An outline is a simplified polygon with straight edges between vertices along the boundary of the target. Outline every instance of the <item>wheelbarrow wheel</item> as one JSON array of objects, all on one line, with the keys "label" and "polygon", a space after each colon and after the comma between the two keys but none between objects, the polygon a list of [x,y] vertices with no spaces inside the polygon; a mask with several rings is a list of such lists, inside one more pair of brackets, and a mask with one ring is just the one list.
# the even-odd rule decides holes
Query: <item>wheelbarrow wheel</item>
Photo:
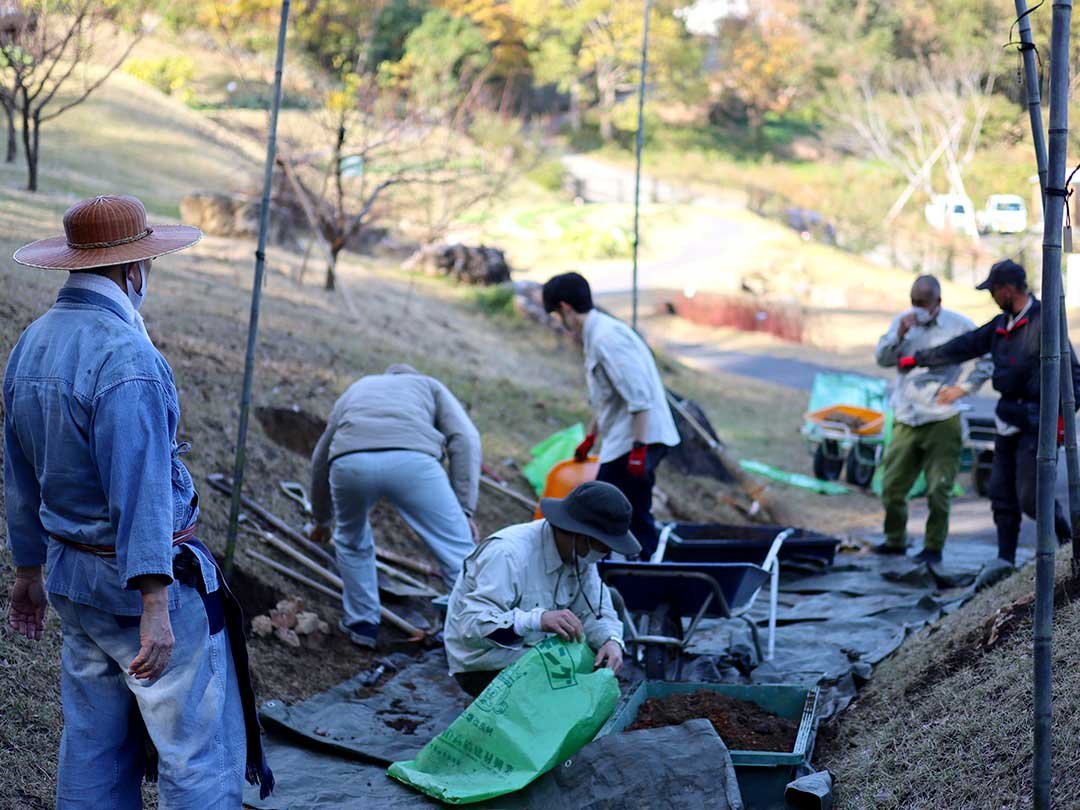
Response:
[{"label": "wheelbarrow wheel", "polygon": [[818,445],[813,456],[813,470],[815,477],[820,480],[835,481],[839,478],[844,464],[844,460],[838,443],[834,440],[825,440]]},{"label": "wheelbarrow wheel", "polygon": [[[650,680],[666,680],[669,668],[678,661],[679,653],[678,649],[665,645],[650,645],[645,646],[644,655],[644,662],[646,677]],[[672,615],[668,605],[661,605],[649,616],[648,627],[648,635],[661,635],[682,639],[682,625],[678,617]]]},{"label": "wheelbarrow wheel", "polygon": [[862,488],[869,487],[873,479],[876,467],[875,463],[867,463],[864,459],[858,444],[854,444],[850,450],[846,462],[846,479],[850,484]]}]

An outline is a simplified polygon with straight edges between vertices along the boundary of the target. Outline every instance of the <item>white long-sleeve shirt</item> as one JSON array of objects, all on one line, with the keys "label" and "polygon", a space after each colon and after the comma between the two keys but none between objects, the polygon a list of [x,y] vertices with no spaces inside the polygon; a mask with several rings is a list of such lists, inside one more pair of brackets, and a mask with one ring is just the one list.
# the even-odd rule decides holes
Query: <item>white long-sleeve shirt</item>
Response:
[{"label": "white long-sleeve shirt", "polygon": [[[543,611],[569,609],[582,621],[587,642],[595,651],[611,638],[622,644],[623,635],[622,624],[612,605],[609,588],[601,582],[596,565],[582,565],[580,582],[573,562],[565,564],[556,548],[553,528],[545,519],[505,528],[481,543],[466,560],[450,596],[444,633],[444,640],[450,673],[483,670],[502,670],[548,635],[539,628],[539,616]],[[517,632],[520,640],[508,646],[489,639],[491,633],[503,629]]]},{"label": "white long-sleeve shirt", "polygon": [[651,352],[641,337],[621,321],[594,309],[587,315],[583,335],[586,375],[590,402],[602,440],[600,456],[601,463],[610,462],[631,451],[634,442],[632,416],[641,412],[648,412],[648,423],[644,440],[646,444],[663,444],[673,448],[681,442],[666,397],[666,392]]},{"label": "white long-sleeve shirt", "polygon": [[[963,369],[961,365],[919,368],[897,375],[891,400],[896,422],[914,427],[951,418],[960,412],[956,404],[942,405],[936,402],[937,393],[944,387],[958,384]],[[895,317],[887,333],[879,340],[876,352],[876,360],[880,366],[895,368],[900,357],[914,354],[918,350],[935,347],[976,328],[973,321],[958,313],[943,308],[929,324],[912,326],[901,340],[899,336],[900,322],[909,311]],[[973,368],[962,384],[969,394],[975,394],[993,373],[993,363],[988,355],[977,360]]]}]

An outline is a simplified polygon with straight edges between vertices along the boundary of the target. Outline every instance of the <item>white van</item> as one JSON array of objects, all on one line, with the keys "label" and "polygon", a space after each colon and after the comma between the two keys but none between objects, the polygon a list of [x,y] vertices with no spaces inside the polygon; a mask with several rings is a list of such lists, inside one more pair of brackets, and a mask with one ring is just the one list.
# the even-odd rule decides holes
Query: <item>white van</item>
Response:
[{"label": "white van", "polygon": [[988,197],[984,208],[977,213],[977,223],[981,232],[992,233],[1023,233],[1027,228],[1027,214],[1025,202],[1020,196],[1009,194],[996,194]]},{"label": "white van", "polygon": [[978,230],[972,202],[966,195],[954,194],[933,195],[929,203],[925,206],[924,213],[928,224],[937,230],[961,233],[974,238],[978,238]]}]

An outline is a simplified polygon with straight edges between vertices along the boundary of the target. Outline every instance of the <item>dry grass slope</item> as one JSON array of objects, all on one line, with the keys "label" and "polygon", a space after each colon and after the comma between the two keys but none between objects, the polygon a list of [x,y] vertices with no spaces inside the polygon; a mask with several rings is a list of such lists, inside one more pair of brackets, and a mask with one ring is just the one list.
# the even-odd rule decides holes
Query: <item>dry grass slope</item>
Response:
[{"label": "dry grass slope", "polygon": [[[922,631],[881,666],[857,702],[835,720],[824,736],[818,759],[838,775],[839,808],[851,810],[1013,810],[1032,806],[1032,629],[1030,604],[1024,604],[1033,591],[1034,567],[1029,567],[980,595],[959,612]],[[1080,758],[1080,603],[1073,601],[1079,584],[1069,579],[1067,559],[1059,562],[1053,649],[1054,685],[1054,807],[1080,808],[1075,770]],[[986,643],[997,618],[1008,614],[1012,619],[1000,624],[999,639],[993,644]]]}]

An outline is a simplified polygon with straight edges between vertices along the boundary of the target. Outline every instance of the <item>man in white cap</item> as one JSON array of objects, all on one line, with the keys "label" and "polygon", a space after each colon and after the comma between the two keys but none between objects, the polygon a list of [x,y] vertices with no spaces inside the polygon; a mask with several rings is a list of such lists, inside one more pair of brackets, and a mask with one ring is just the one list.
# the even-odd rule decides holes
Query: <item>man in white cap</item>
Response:
[{"label": "man in white cap", "polygon": [[175,437],[180,415],[172,370],[147,337],[138,311],[146,296],[153,258],[192,246],[202,237],[198,229],[182,225],[147,225],[143,203],[130,196],[101,196],[76,203],[64,214],[64,236],[37,241],[16,251],[14,261],[27,266],[71,271],[53,306],[26,329],[10,356],[4,377],[4,483],[8,540],[16,569],[8,622],[16,632],[34,641],[42,638],[47,599],[59,615],[63,636],[61,683],[64,724],[57,777],[57,808],[139,808],[143,773],[158,773],[162,805],[174,808],[240,807],[244,774],[268,793],[274,781],[263,757],[248,670],[241,614],[208,549],[195,538],[198,498]]},{"label": "man in white cap", "polygon": [[464,690],[475,697],[505,668],[551,633],[566,640],[585,639],[596,652],[595,666],[607,666],[617,673],[622,668],[624,647],[622,622],[614,611],[609,590],[601,581],[596,564],[612,550],[631,558],[641,550],[630,530],[633,509],[624,495],[612,484],[596,481],[580,485],[564,499],[542,499],[543,519],[506,528],[489,537],[467,558],[449,599],[444,637],[450,672]]}]

